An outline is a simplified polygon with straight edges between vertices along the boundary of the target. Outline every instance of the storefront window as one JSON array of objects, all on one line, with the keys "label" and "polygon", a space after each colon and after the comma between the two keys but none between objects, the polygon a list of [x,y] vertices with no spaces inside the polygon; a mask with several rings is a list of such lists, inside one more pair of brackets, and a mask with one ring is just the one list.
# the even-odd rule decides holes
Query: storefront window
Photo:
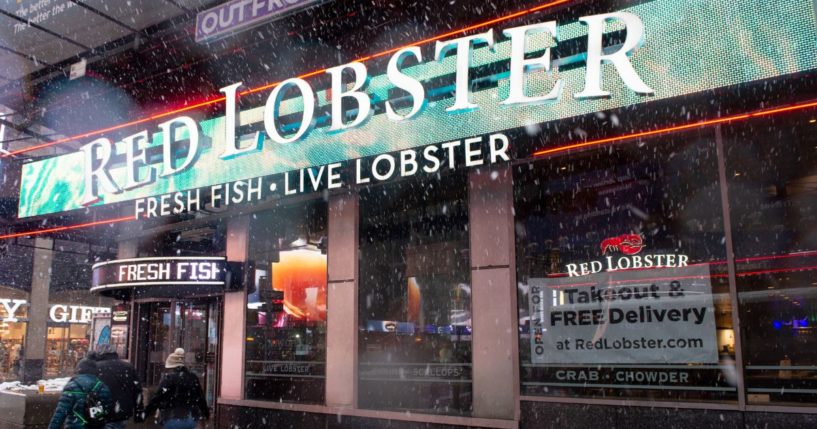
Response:
[{"label": "storefront window", "polygon": [[735,401],[737,397],[734,340],[729,293],[724,235],[714,134],[702,132],[667,136],[641,144],[621,145],[515,166],[515,197],[522,395],[610,398],[642,398],[684,401],[708,400]]},{"label": "storefront window", "polygon": [[87,327],[83,324],[69,324],[62,326],[49,326],[47,331],[46,354],[44,373],[46,377],[55,377],[72,374],[78,362],[88,354],[90,344],[88,336]]},{"label": "storefront window", "polygon": [[4,267],[15,267],[15,269],[0,269],[0,300],[0,304],[6,303],[0,306],[0,381],[8,381],[17,380],[19,376],[19,360],[24,350],[25,339],[27,324],[27,305],[16,301],[22,301],[27,303],[31,281],[33,260],[33,240],[20,238],[0,248],[0,264]]},{"label": "storefront window", "polygon": [[89,294],[88,289],[91,285],[91,269],[96,257],[112,258],[114,253],[112,249],[96,248],[85,242],[54,239],[49,284],[49,298],[44,375],[49,378],[69,376],[74,373],[77,363],[93,349],[94,341],[100,342],[100,338],[95,338],[94,323],[97,315],[109,318],[115,301],[111,299]]},{"label": "storefront window", "polygon": [[817,337],[814,330],[817,322],[817,214],[817,118],[813,113],[809,115],[783,116],[779,119],[758,121],[724,128],[724,140],[735,257],[747,396],[749,404],[812,405],[817,401]]},{"label": "storefront window", "polygon": [[405,181],[390,185],[369,187],[360,192],[359,312],[359,405],[366,408],[408,410],[452,414],[470,414],[472,400],[471,369],[471,300],[466,175],[461,173],[437,179]]},{"label": "storefront window", "polygon": [[110,325],[110,317],[115,303],[112,299],[91,295],[84,289],[74,291],[51,291],[49,298],[44,374],[48,377],[64,377],[73,374],[77,363],[91,351],[96,344],[113,341],[111,333],[103,336],[101,330],[95,329],[100,322]]},{"label": "storefront window", "polygon": [[324,398],[326,346],[327,282],[327,204],[321,200],[278,208],[252,217],[249,257],[254,267],[254,282],[248,296],[247,315],[245,382],[247,399],[255,399],[309,403],[322,403]]},{"label": "storefront window", "polygon": [[[109,248],[76,241],[56,240],[41,241],[19,238],[9,245],[4,254],[0,254],[0,261],[9,266],[19,266],[25,268],[25,277],[15,270],[2,270],[0,277],[0,380],[17,380],[20,376],[21,359],[44,359],[43,376],[47,378],[62,377],[73,374],[78,361],[85,357],[97,340],[101,341],[101,330],[95,332],[94,323],[100,319],[109,319],[114,300],[89,295],[91,264],[96,257],[108,257],[113,251]],[[48,302],[46,307],[37,310],[45,313],[45,327],[39,326],[37,331],[45,335],[45,353],[34,349],[26,351],[32,345],[25,341],[32,323],[29,318],[33,313],[30,300],[31,288],[48,288]],[[32,261],[36,256],[49,261],[50,265],[42,266],[43,272],[36,273],[41,281],[34,283]],[[34,347],[41,347],[42,343],[36,340]]]},{"label": "storefront window", "polygon": [[28,316],[27,305],[28,293],[20,290],[7,287],[0,287],[0,335],[0,380],[7,381],[17,380],[19,376],[19,360],[23,356]]}]

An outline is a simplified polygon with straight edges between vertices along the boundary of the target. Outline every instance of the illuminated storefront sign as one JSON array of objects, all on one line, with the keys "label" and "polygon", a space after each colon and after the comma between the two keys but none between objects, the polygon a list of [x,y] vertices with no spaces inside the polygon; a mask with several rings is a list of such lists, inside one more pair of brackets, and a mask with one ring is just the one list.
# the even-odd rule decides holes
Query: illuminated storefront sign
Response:
[{"label": "illuminated storefront sign", "polygon": [[217,290],[222,290],[230,281],[230,271],[225,257],[150,257],[142,258],[116,260],[99,263],[93,266],[93,272],[91,292],[103,292],[115,290],[138,288],[167,287],[213,286]]},{"label": "illuminated storefront sign", "polygon": [[327,256],[316,249],[305,248],[279,252],[279,262],[272,263],[271,276],[272,289],[283,293],[283,310],[292,317],[308,321],[326,321],[327,304],[326,299],[327,289]]},{"label": "illuminated storefront sign", "polygon": [[[110,313],[111,309],[107,307],[99,307],[63,304],[54,304],[49,307],[49,321],[56,323],[71,323],[80,324],[89,323],[95,314],[105,313],[106,314]],[[25,300],[17,299],[0,299],[0,304],[4,309],[2,322],[16,322],[27,321],[23,315],[29,303]]]},{"label": "illuminated storefront sign", "polygon": [[613,256],[608,256],[606,262],[599,261],[577,264],[567,264],[568,276],[545,278],[534,278],[529,281],[530,299],[531,358],[533,363],[563,363],[567,364],[614,363],[640,364],[655,363],[714,363],[718,361],[715,316],[709,268],[706,264],[689,265],[687,255],[659,254],[637,255],[645,246],[640,236],[636,239],[629,235],[626,246],[636,243],[635,247],[624,247],[623,241],[606,239],[601,244],[602,253],[614,251],[631,253],[617,259],[616,266],[612,267]]},{"label": "illuminated storefront sign", "polygon": [[[506,38],[500,42],[493,31],[438,43],[434,60],[423,59],[419,47],[406,48],[393,54],[386,74],[369,78],[365,65],[354,63],[327,69],[332,78],[332,90],[316,91],[303,79],[291,78],[273,88],[265,106],[235,113],[240,83],[224,87],[225,116],[197,122],[185,115],[160,124],[151,136],[146,129],[114,143],[106,137],[89,142],[78,152],[23,165],[19,217],[28,217],[167,194],[261,177],[472,137],[530,125],[814,69],[817,65],[812,43],[817,37],[811,0],[787,0],[773,4],[756,0],[685,2],[658,0],[635,5],[616,13],[581,18],[580,22],[562,24],[544,22],[503,30]],[[589,47],[589,52],[551,59],[551,48],[572,41]],[[627,30],[622,44],[601,51],[602,35]],[[747,34],[767,34],[757,48],[738,49]],[[260,130],[240,137],[235,130],[238,125]],[[263,189],[284,194],[284,187],[265,183]],[[414,57],[418,65],[402,67],[404,58]],[[453,77],[454,84],[439,86],[442,77]],[[341,106],[345,100],[358,108],[344,112]],[[347,71],[355,78],[346,84],[340,76]],[[293,98],[283,99],[285,90],[298,94]],[[525,75],[519,70],[538,69]],[[730,10],[729,16],[717,11]],[[494,69],[508,72],[485,72]]]},{"label": "illuminated storefront sign", "polygon": [[[276,193],[288,195],[337,189],[353,183],[358,185],[385,181],[398,177],[404,178],[420,174],[435,174],[443,168],[457,169],[509,161],[510,138],[497,132],[484,138],[479,137],[425,146],[422,150],[407,149],[395,154],[380,154],[370,162],[358,159],[353,163],[339,162],[317,167],[283,173],[283,178],[262,177],[222,184],[217,184],[204,189],[196,189],[153,197],[140,198],[134,201],[134,214],[140,218],[151,218],[201,210],[208,199],[212,205],[226,206],[260,201]],[[346,174],[350,168],[353,172]]]},{"label": "illuminated storefront sign", "polygon": [[609,253],[619,252],[625,255],[617,257],[612,255],[605,256],[604,260],[599,260],[581,263],[566,264],[567,273],[569,277],[583,276],[604,271],[611,272],[622,270],[637,269],[672,268],[680,268],[687,267],[689,259],[687,255],[679,254],[652,254],[638,255],[645,246],[640,235],[635,234],[628,234],[609,238],[602,241],[600,246],[602,255]]},{"label": "illuminated storefront sign", "polygon": [[115,322],[127,322],[128,320],[128,311],[124,310],[115,310],[112,314],[112,321]]}]

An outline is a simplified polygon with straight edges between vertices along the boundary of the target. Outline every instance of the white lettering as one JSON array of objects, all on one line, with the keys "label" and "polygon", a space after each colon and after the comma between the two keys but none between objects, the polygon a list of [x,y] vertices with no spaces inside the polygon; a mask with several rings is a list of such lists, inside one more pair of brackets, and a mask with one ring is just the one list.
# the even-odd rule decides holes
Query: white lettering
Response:
[{"label": "white lettering", "polygon": [[[366,93],[361,91],[368,83],[369,79],[366,66],[362,63],[356,62],[347,64],[327,69],[327,73],[331,75],[331,124],[330,131],[338,131],[359,126],[366,122],[371,116],[371,101]],[[355,100],[358,106],[356,116],[350,123],[344,124],[343,103],[343,99],[348,97]],[[348,69],[353,72],[354,78],[354,82],[351,88],[345,90],[343,82],[343,71]]]},{"label": "white lettering", "polygon": [[[123,140],[126,150],[126,156],[127,176],[125,189],[128,190],[155,182],[156,176],[156,172],[154,168],[146,164],[146,153],[144,149],[140,147],[140,142],[148,142],[148,134],[146,129],[136,134],[127,137]],[[147,167],[148,173],[143,180],[139,180],[139,173],[140,165]]]},{"label": "white lettering", "polygon": [[[163,167],[161,176],[166,177],[185,170],[190,167],[198,155],[199,135],[198,123],[191,118],[186,116],[182,116],[160,124],[159,126],[163,134]],[[173,151],[173,143],[180,141],[178,134],[182,131],[181,128],[187,129],[188,135],[188,149],[186,157],[180,166],[174,168]]]},{"label": "white lettering", "polygon": [[[291,78],[281,83],[274,88],[267,100],[264,111],[264,125],[267,133],[272,140],[280,144],[286,144],[294,142],[303,137],[311,130],[314,125],[313,120],[315,105],[315,98],[314,93],[310,85],[302,79],[296,78]],[[302,119],[298,131],[288,137],[284,137],[279,133],[276,119],[279,115],[280,103],[283,97],[284,89],[289,86],[296,86],[302,95],[304,109],[302,113]]]},{"label": "white lettering", "polygon": [[[84,160],[85,182],[84,195],[82,201],[82,205],[90,205],[99,201],[99,191],[96,186],[100,182],[106,192],[115,193],[122,191],[114,181],[108,169],[108,163],[110,162],[112,151],[112,145],[110,140],[106,138],[100,138],[81,147],[80,150],[84,152]],[[98,159],[97,156],[97,151],[101,152]]]},{"label": "white lettering", "polygon": [[487,32],[445,41],[437,41],[435,48],[435,60],[439,62],[451,51],[456,51],[456,66],[455,101],[453,105],[445,110],[451,113],[462,113],[474,110],[479,106],[470,101],[470,84],[469,73],[471,62],[471,47],[480,44],[487,43],[489,49],[493,51],[494,39],[492,29]]},{"label": "white lettering", "polygon": [[236,105],[237,90],[243,83],[239,82],[220,89],[220,92],[225,94],[225,133],[225,146],[224,150],[220,156],[221,159],[229,159],[241,155],[260,151],[263,146],[263,138],[258,130],[254,135],[252,144],[243,148],[239,148],[239,142],[236,136],[236,127],[239,126],[238,121],[238,117]]},{"label": "white lettering", "polygon": [[409,113],[403,116],[399,115],[393,108],[390,100],[385,103],[386,114],[389,119],[395,121],[400,121],[410,119],[419,114],[426,106],[425,91],[421,82],[405,74],[400,71],[403,62],[409,54],[414,56],[417,59],[418,63],[422,61],[422,54],[419,47],[414,46],[402,49],[393,55],[390,60],[387,69],[387,76],[389,81],[396,87],[408,92],[412,99],[412,107]]},{"label": "white lettering", "polygon": [[[585,84],[584,90],[574,95],[577,99],[610,97],[611,93],[602,89],[602,80],[601,67],[602,63],[612,63],[627,87],[639,94],[650,95],[655,92],[643,82],[636,72],[629,60],[628,56],[644,44],[644,28],[641,19],[637,16],[628,12],[617,12],[583,17],[578,20],[588,26],[588,44],[586,65]],[[602,39],[604,35],[605,23],[613,20],[618,20],[623,22],[626,29],[626,38],[620,49],[615,52],[606,54],[603,53]]]},{"label": "white lettering", "polygon": [[528,35],[545,32],[551,35],[554,41],[558,40],[556,21],[549,22],[529,25],[504,30],[503,34],[511,38],[511,48],[509,94],[508,98],[500,104],[507,105],[521,105],[542,103],[556,101],[560,98],[563,88],[563,83],[561,79],[557,79],[552,90],[544,96],[532,97],[525,95],[525,73],[529,70],[535,70],[542,67],[546,73],[551,71],[551,47],[546,48],[542,56],[530,59],[525,59]]},{"label": "white lettering", "polygon": [[0,299],[0,303],[3,307],[7,315],[4,321],[11,322],[17,322],[18,320],[16,314],[18,309],[25,304],[27,304],[25,300]]}]

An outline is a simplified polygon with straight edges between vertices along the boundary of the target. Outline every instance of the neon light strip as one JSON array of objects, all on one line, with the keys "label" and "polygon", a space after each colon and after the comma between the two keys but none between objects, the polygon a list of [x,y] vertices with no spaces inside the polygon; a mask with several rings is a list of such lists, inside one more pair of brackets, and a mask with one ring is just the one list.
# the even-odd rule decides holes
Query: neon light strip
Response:
[{"label": "neon light strip", "polygon": [[[813,251],[809,251],[797,252],[780,255],[767,255],[743,258],[739,258],[734,261],[737,263],[745,263],[769,260],[786,259],[798,257],[806,257],[817,256],[817,250]],[[688,265],[689,267],[707,265],[707,266],[718,265],[722,265],[728,262],[725,260],[719,260],[715,261],[697,263]],[[546,275],[549,278],[564,278],[568,277],[568,273],[554,273]],[[619,270],[620,271],[641,271],[653,268],[631,268],[633,269]]]},{"label": "neon light strip", "polygon": [[0,240],[21,237],[45,234],[48,233],[91,227],[100,225],[104,225],[135,220],[135,216],[126,216],[124,217],[90,222],[86,223],[71,225],[50,228],[17,233],[13,233],[4,235],[0,235]]},{"label": "neon light strip", "polygon": [[[724,278],[729,276],[726,274],[712,274],[708,276],[675,276],[665,277],[630,279],[618,280],[610,281],[609,284],[619,284],[645,282],[651,282],[665,280],[689,279]],[[736,277],[745,277],[757,275],[770,274],[789,272],[817,270],[817,266],[807,266],[805,267],[798,267],[775,269],[761,270],[748,272],[736,273]],[[600,284],[598,282],[588,282],[586,283],[565,284],[546,286],[552,289],[560,289],[566,287],[575,287]],[[632,270],[617,270],[616,272],[634,271]],[[666,268],[662,266],[660,269]]]},{"label": "neon light strip", "polygon": [[[548,285],[547,287],[551,289],[561,289],[567,287],[577,287],[598,285],[611,284],[609,285],[620,284],[650,282],[669,280],[711,279],[709,278],[724,278],[728,276],[727,274],[711,274],[709,275],[675,276],[661,277],[646,278],[630,279],[612,280],[608,282],[596,282],[574,283],[554,285]],[[614,272],[604,272],[610,274],[622,272],[631,272],[637,270],[617,270]],[[679,267],[661,267],[659,268],[652,268],[655,269],[676,269]]]},{"label": "neon light strip", "polygon": [[[159,113],[140,119],[60,139],[53,141],[0,154],[0,158],[3,158],[60,144],[148,122],[198,108],[219,103],[225,100],[224,95],[188,106]],[[388,55],[410,46],[418,46],[473,30],[514,19],[560,5],[569,3],[576,0],[555,0],[527,9],[479,23],[457,30],[452,31],[395,48],[355,59],[351,62],[363,62]],[[277,81],[239,92],[239,97],[273,88],[283,81]],[[328,68],[323,68],[302,74],[296,77],[303,79],[325,73]]]},{"label": "neon light strip", "polygon": [[[607,143],[621,142],[645,136],[662,134],[701,127],[762,117],[788,112],[817,107],[817,101],[789,106],[779,107],[716,119],[675,126],[646,132],[637,133],[564,146],[556,148],[535,152],[533,156],[539,156],[567,151],[572,149],[600,145]],[[32,231],[0,235],[0,240],[62,231],[135,220],[134,215],[124,217],[86,223]]]},{"label": "neon light strip", "polygon": [[773,269],[753,271],[739,273],[735,273],[737,277],[743,277],[755,275],[770,274],[789,272],[804,271],[808,271],[817,269],[817,266],[808,266],[804,267],[795,267],[789,268]]},{"label": "neon light strip", "polygon": [[[817,256],[817,251],[806,251],[802,252],[791,253],[782,255],[761,256],[742,258],[736,259],[736,262],[741,263],[751,262],[764,260],[775,259],[782,259],[798,257],[802,257]],[[725,263],[726,261],[720,262]]]},{"label": "neon light strip", "polygon": [[674,126],[653,130],[594,140],[580,143],[575,143],[549,149],[534,152],[533,156],[539,156],[552,155],[576,149],[580,149],[612,143],[617,143],[635,139],[698,128],[726,123],[760,117],[769,116],[780,113],[807,109],[817,107],[817,101],[806,102],[806,103],[783,107],[768,109],[737,115]]}]

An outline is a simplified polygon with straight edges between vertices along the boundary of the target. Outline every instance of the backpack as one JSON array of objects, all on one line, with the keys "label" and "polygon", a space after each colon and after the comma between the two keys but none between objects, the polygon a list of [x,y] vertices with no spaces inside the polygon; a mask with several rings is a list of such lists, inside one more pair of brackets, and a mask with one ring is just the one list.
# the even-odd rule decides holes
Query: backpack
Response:
[{"label": "backpack", "polygon": [[77,400],[73,411],[74,415],[83,423],[85,427],[92,428],[102,428],[107,422],[107,418],[111,413],[110,406],[103,399],[100,393],[100,388],[104,384],[98,379],[90,391],[85,392],[85,400],[81,402]]}]

